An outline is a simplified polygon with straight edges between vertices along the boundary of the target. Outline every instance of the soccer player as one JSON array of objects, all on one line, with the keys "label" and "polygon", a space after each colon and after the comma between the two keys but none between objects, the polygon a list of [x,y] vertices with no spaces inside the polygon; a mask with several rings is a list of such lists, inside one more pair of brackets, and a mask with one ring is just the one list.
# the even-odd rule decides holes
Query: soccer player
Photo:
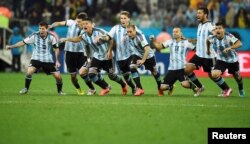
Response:
[{"label": "soccer player", "polygon": [[163,49],[164,48],[170,48],[170,57],[168,71],[164,79],[164,81],[161,85],[161,90],[169,90],[168,95],[172,95],[174,87],[174,83],[178,80],[182,83],[181,84],[184,88],[188,88],[193,90],[194,91],[198,90],[194,84],[188,81],[185,74],[184,69],[186,63],[186,59],[187,51],[189,50],[193,50],[195,46],[186,39],[183,39],[182,33],[180,28],[176,26],[173,30],[173,39],[168,40],[162,43],[158,43],[154,38],[150,38],[154,47],[159,50]]},{"label": "soccer player", "polygon": [[98,37],[102,36],[103,35],[107,35],[107,32],[102,29],[97,28],[93,27],[93,24],[92,19],[88,18],[83,19],[84,30],[85,30],[79,37],[67,38],[62,38],[61,40],[62,42],[66,41],[75,42],[79,42],[82,40],[92,49],[93,57],[91,61],[90,67],[89,70],[89,76],[95,84],[96,84],[102,88],[102,90],[99,95],[104,96],[102,95],[106,95],[109,92],[111,88],[101,76],[100,73],[101,69],[102,69],[108,72],[108,75],[110,79],[120,84],[122,88],[122,90],[123,96],[126,92],[127,94],[127,89],[126,84],[120,77],[116,75],[114,70],[112,58],[112,48],[113,44],[111,40],[107,42],[99,40]]},{"label": "soccer player", "polygon": [[115,41],[116,47],[116,60],[125,80],[127,84],[131,87],[132,91],[132,95],[133,94],[136,92],[136,88],[132,81],[130,77],[131,72],[130,71],[130,67],[132,51],[131,46],[125,36],[126,36],[127,31],[126,30],[126,26],[129,24],[130,20],[130,13],[127,11],[122,11],[120,14],[120,24],[113,26],[107,36],[105,36],[99,37],[103,40],[107,41],[111,39],[112,39]]},{"label": "soccer player", "polygon": [[[39,25],[39,32],[34,33],[28,37],[21,41],[13,45],[8,45],[7,44],[6,49],[10,49],[24,46],[26,44],[34,44],[34,49],[32,55],[30,64],[27,70],[27,72],[25,80],[25,88],[20,91],[20,94],[24,94],[28,93],[28,92],[32,78],[33,73],[37,72],[40,68],[44,68],[43,69],[46,74],[52,74],[56,80],[57,90],[58,94],[61,95],[65,95],[65,94],[62,90],[62,84],[63,86],[62,80],[58,67],[60,67],[59,58],[59,50],[57,42],[55,37],[47,31],[48,29],[48,24],[44,22],[40,22]],[[52,54],[52,48],[55,48],[55,54],[56,62],[54,62]]]},{"label": "soccer player", "polygon": [[212,35],[208,37],[207,41],[207,45],[208,51],[207,49],[207,54],[210,55],[210,44],[213,44],[217,54],[217,58],[215,66],[213,70],[212,71],[212,77],[217,84],[218,85],[222,88],[223,92],[217,96],[222,96],[226,97],[230,95],[232,92],[232,90],[227,84],[221,76],[225,71],[227,69],[230,74],[232,74],[238,85],[239,92],[239,96],[243,96],[245,95],[245,91],[243,89],[243,83],[241,75],[240,77],[239,66],[238,57],[236,51],[234,50],[242,46],[242,42],[232,35],[232,34],[225,32],[224,25],[223,23],[219,22],[216,25],[215,29],[216,35]]},{"label": "soccer player", "polygon": [[[71,81],[72,83],[75,87],[78,95],[84,95],[84,92],[80,87],[77,77],[78,70],[80,76],[85,82],[89,89],[87,93],[87,95],[92,95],[96,93],[96,91],[88,75],[88,65],[86,53],[86,45],[82,41],[78,43],[68,42],[66,42],[65,47],[65,60],[67,67],[69,74],[70,72],[71,77]],[[53,23],[50,27],[51,28],[59,26],[68,26],[67,38],[68,37],[72,37],[79,36],[80,33],[83,28],[82,24],[83,20],[87,15],[88,14],[82,12],[77,15],[77,16],[75,20],[70,19],[65,21],[57,22]]]},{"label": "soccer player", "polygon": [[[156,68],[156,62],[154,54],[154,52],[150,47],[144,35],[140,30],[136,29],[136,26],[134,25],[129,24],[126,29],[127,29],[127,37],[129,37],[129,43],[134,47],[135,53],[133,56],[131,64],[131,70],[132,72],[137,70],[138,66],[144,65],[147,70],[151,70],[150,71],[154,77],[157,83],[158,91],[158,95],[161,96],[164,94],[160,88],[161,84],[160,75]],[[140,81],[134,78],[137,88],[136,93],[133,95],[138,96],[144,94],[144,91],[141,85]],[[139,76],[140,75],[136,76],[139,77]]]},{"label": "soccer player", "polygon": [[207,8],[199,8],[197,11],[197,19],[200,23],[198,26],[197,37],[196,50],[196,54],[190,59],[189,63],[186,64],[185,71],[189,79],[199,88],[197,92],[193,95],[195,96],[199,96],[202,91],[204,91],[204,87],[197,78],[194,72],[193,71],[200,68],[201,67],[203,67],[204,72],[207,72],[210,78],[212,79],[211,74],[212,67],[214,66],[215,56],[214,52],[211,48],[211,54],[209,55],[207,55],[206,51],[207,47],[206,44],[206,40],[209,35],[213,33],[214,29],[214,26],[208,19],[209,12]]}]

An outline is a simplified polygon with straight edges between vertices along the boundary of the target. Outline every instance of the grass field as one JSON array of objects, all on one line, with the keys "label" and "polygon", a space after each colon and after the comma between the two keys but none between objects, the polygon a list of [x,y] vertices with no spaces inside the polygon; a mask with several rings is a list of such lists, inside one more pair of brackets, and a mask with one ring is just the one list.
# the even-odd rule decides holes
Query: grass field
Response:
[{"label": "grass field", "polygon": [[[228,98],[216,97],[220,90],[212,81],[206,78],[201,78],[201,82],[205,85],[205,90],[200,97],[193,97],[192,91],[181,88],[178,81],[173,96],[158,97],[155,83],[153,77],[147,76],[142,77],[142,82],[146,94],[141,97],[132,96],[129,90],[129,95],[125,96],[120,95],[121,88],[116,84],[109,81],[112,86],[112,90],[108,96],[102,97],[97,95],[93,96],[77,96],[74,88],[70,81],[69,75],[63,75],[64,85],[64,90],[68,96],[58,96],[56,93],[56,86],[53,78],[44,74],[40,74],[34,75],[30,90],[28,94],[23,96],[19,95],[19,90],[23,88],[25,74],[5,73],[0,73],[0,144],[64,144],[68,143],[77,144],[175,144],[207,144],[207,128],[212,127],[250,127],[250,88],[250,79],[244,79],[244,84],[247,96],[243,98],[238,97],[237,85],[232,78],[226,78],[227,83],[234,89],[233,95]],[[83,86],[83,81],[79,80]]]}]

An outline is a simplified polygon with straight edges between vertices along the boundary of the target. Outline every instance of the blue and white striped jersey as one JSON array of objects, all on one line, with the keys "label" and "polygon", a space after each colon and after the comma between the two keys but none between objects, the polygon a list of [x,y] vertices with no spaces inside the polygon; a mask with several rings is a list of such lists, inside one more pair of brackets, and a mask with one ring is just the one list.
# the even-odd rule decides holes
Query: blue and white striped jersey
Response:
[{"label": "blue and white striped jersey", "polygon": [[[139,30],[136,30],[136,35],[132,40],[127,34],[127,38],[129,38],[129,43],[134,47],[133,54],[134,54],[142,58],[143,58],[145,51],[144,47],[145,48],[146,46],[150,46],[149,45],[146,39],[144,34]],[[150,48],[149,54],[147,59],[148,59],[154,56],[154,50]]]},{"label": "blue and white striped jersey", "polygon": [[184,69],[184,67],[186,63],[186,57],[188,50],[191,50],[195,48],[195,46],[187,40],[182,40],[178,42],[176,41],[176,40],[172,39],[168,40],[163,43],[162,44],[164,48],[170,47],[170,57],[168,70],[175,70]]},{"label": "blue and white striped jersey", "polygon": [[238,60],[237,52],[233,49],[229,51],[226,53],[223,52],[224,49],[229,47],[233,45],[234,43],[238,41],[238,39],[236,37],[229,33],[225,33],[224,38],[220,40],[221,39],[219,39],[215,36],[211,35],[208,37],[208,41],[212,44],[213,44],[215,50],[217,54],[217,60],[220,60],[225,62],[232,63],[237,62]]},{"label": "blue and white striped jersey", "polygon": [[213,58],[215,57],[215,53],[213,49],[212,48],[212,44],[211,47],[211,54],[209,55],[207,55],[207,50],[206,41],[209,35],[211,35],[213,30],[215,29],[214,24],[213,26],[212,22],[204,22],[206,23],[201,23],[198,25],[197,36],[196,51],[196,55],[203,58]]},{"label": "blue and white striped jersey", "polygon": [[108,50],[108,42],[97,42],[96,38],[103,35],[107,35],[107,32],[105,30],[98,28],[93,28],[93,31],[90,37],[85,31],[82,31],[81,35],[84,42],[89,46],[92,53],[92,56],[97,59],[100,60],[107,60],[107,55],[106,57]]},{"label": "blue and white striped jersey", "polygon": [[24,39],[23,42],[27,44],[34,44],[34,47],[31,59],[34,60],[36,60],[47,63],[52,63],[54,62],[52,54],[53,45],[57,44],[57,42],[55,36],[49,33],[48,34],[46,38],[43,38],[41,37],[39,32],[35,32],[37,33],[34,33]]},{"label": "blue and white striped jersey", "polygon": [[[72,19],[66,21],[66,26],[68,26],[67,38],[68,37],[76,37],[80,35],[81,31],[81,29],[79,29],[79,28],[76,21],[74,20],[70,20]],[[66,41],[65,48],[64,50],[66,51],[75,52],[85,52],[85,43],[82,41],[77,43]]]},{"label": "blue and white striped jersey", "polygon": [[128,58],[132,55],[132,49],[134,49],[130,47],[132,47],[129,43],[129,39],[130,38],[126,37],[127,31],[125,27],[122,27],[122,25],[116,25],[109,31],[108,35],[115,40],[116,44],[116,59],[117,61],[124,60]]}]

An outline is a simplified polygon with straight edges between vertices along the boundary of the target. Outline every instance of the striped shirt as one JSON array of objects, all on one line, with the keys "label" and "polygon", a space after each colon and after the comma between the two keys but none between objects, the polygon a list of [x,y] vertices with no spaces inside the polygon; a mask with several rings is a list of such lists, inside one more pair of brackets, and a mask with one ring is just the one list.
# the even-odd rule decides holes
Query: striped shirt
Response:
[{"label": "striped shirt", "polygon": [[[68,37],[76,37],[80,35],[81,31],[81,29],[79,29],[79,28],[76,21],[74,20],[70,20],[72,19],[66,21],[66,26],[68,26],[67,38]],[[82,41],[77,43],[71,42],[66,41],[65,48],[64,50],[66,51],[75,52],[85,52],[85,43]]]},{"label": "striped shirt", "polygon": [[115,40],[116,44],[116,59],[117,61],[124,60],[128,58],[132,55],[132,49],[134,49],[130,47],[133,47],[129,44],[129,40],[127,36],[126,38],[127,31],[125,27],[122,27],[122,25],[116,25],[109,31],[108,35]]},{"label": "striped shirt", "polygon": [[31,59],[34,60],[36,60],[47,63],[52,63],[54,62],[52,54],[52,51],[53,45],[57,44],[57,40],[56,40],[55,36],[49,33],[48,34],[46,38],[43,38],[41,37],[39,32],[37,32],[32,34],[23,40],[24,43],[27,44],[34,44],[34,47]]},{"label": "striped shirt", "polygon": [[197,36],[196,53],[197,56],[204,58],[214,58],[215,56],[214,50],[211,47],[211,54],[209,55],[208,56],[206,52],[207,50],[206,41],[209,35],[211,35],[213,30],[214,30],[215,27],[214,26],[211,22],[204,22],[206,23],[201,23],[198,25]]},{"label": "striped shirt", "polygon": [[84,42],[90,47],[92,54],[93,57],[99,60],[107,60],[107,57],[106,57],[108,50],[108,42],[98,42],[96,41],[96,37],[104,35],[107,35],[107,32],[105,30],[98,28],[93,28],[93,31],[90,37],[87,33],[88,32],[82,31],[81,35]]},{"label": "striped shirt", "polygon": [[[149,46],[149,45],[146,39],[144,34],[139,30],[136,30],[136,36],[132,39],[127,36],[125,37],[129,38],[129,42],[134,48],[133,50],[133,54],[134,54],[142,58],[143,58],[145,51],[145,47],[148,46]],[[153,50],[150,48],[148,57],[146,58],[148,59],[154,56],[154,50]]]},{"label": "striped shirt", "polygon": [[208,41],[212,44],[213,44],[215,50],[217,54],[217,60],[219,60],[229,63],[233,63],[238,61],[238,57],[236,52],[235,49],[232,49],[226,53],[223,52],[224,49],[229,47],[231,46],[239,40],[236,37],[229,33],[225,33],[224,37],[221,40],[219,39],[215,36],[211,35],[208,37]]},{"label": "striped shirt", "polygon": [[187,40],[182,40],[178,42],[176,41],[176,40],[172,39],[168,40],[163,43],[162,44],[164,48],[170,47],[170,57],[168,70],[175,70],[184,69],[184,67],[186,63],[186,57],[188,50],[191,50],[195,48],[195,46]]}]

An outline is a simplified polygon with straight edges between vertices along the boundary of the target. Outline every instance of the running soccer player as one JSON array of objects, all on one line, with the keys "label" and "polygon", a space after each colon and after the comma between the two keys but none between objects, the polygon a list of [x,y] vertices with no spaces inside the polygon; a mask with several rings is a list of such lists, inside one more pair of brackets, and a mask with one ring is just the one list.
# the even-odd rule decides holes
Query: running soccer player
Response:
[{"label": "running soccer player", "polygon": [[[70,72],[71,77],[71,81],[72,83],[75,87],[78,95],[84,95],[84,91],[80,88],[80,86],[78,82],[77,75],[78,71],[81,78],[84,80],[86,84],[89,88],[87,95],[92,95],[96,93],[96,91],[88,75],[88,65],[86,51],[86,45],[82,41],[78,43],[68,42],[66,42],[65,47],[65,60],[67,67],[69,74]],[[70,19],[65,21],[57,22],[55,22],[49,26],[51,28],[59,26],[68,26],[68,27],[67,37],[72,37],[79,36],[80,33],[83,28],[82,24],[83,20],[87,15],[88,14],[82,12],[77,15],[77,16],[75,20]]]},{"label": "running soccer player", "polygon": [[[55,37],[47,31],[48,29],[48,24],[44,22],[40,22],[39,25],[39,32],[34,33],[24,39],[24,40],[17,43],[13,45],[7,45],[6,48],[7,50],[24,46],[26,44],[34,44],[34,48],[31,59],[30,64],[27,70],[25,81],[25,88],[23,89],[18,93],[23,94],[24,94],[28,93],[29,89],[32,79],[32,75],[36,72],[41,68],[43,68],[44,72],[47,74],[51,74],[55,77],[57,87],[57,91],[59,95],[65,95],[65,94],[62,90],[62,84],[63,86],[62,80],[58,67],[60,67],[59,56],[59,50],[57,42]],[[55,54],[56,62],[54,62],[52,54],[52,48],[55,48]]]},{"label": "running soccer player", "polygon": [[222,96],[226,97],[230,95],[232,92],[232,90],[221,76],[225,71],[227,69],[230,74],[232,74],[238,85],[239,95],[240,96],[244,96],[245,92],[243,88],[243,83],[241,75],[240,77],[239,67],[238,56],[235,50],[236,49],[242,46],[242,45],[241,41],[231,34],[227,32],[225,32],[224,25],[223,23],[219,22],[216,25],[215,29],[216,35],[212,35],[208,37],[207,41],[207,45],[208,51],[207,49],[207,54],[210,55],[210,44],[213,44],[217,54],[217,58],[214,69],[212,71],[212,77],[217,84],[217,85],[221,87],[223,91],[217,96]]},{"label": "running soccer player", "polygon": [[111,88],[102,77],[101,78],[100,72],[102,69],[108,72],[108,75],[110,79],[120,84],[122,88],[122,93],[124,96],[127,92],[127,89],[126,84],[119,76],[114,73],[115,72],[114,70],[112,58],[112,45],[113,47],[112,40],[111,40],[107,42],[98,40],[100,39],[97,38],[104,35],[107,35],[107,32],[102,29],[97,28],[93,27],[93,23],[92,19],[88,18],[83,19],[84,30],[79,37],[67,38],[62,38],[61,41],[63,42],[67,41],[74,42],[80,42],[82,39],[91,49],[93,54],[93,58],[92,58],[89,70],[89,76],[95,84],[96,84],[102,88],[102,90],[99,95],[104,96],[102,95],[106,95],[109,92]]},{"label": "running soccer player", "polygon": [[204,90],[204,87],[197,78],[194,72],[193,71],[200,68],[201,67],[203,67],[204,72],[207,72],[210,78],[212,79],[211,75],[211,71],[214,66],[215,59],[215,55],[213,50],[211,48],[211,54],[209,55],[207,55],[206,51],[207,47],[206,44],[206,40],[209,35],[213,33],[214,29],[214,24],[213,26],[212,22],[208,21],[208,18],[209,12],[207,8],[198,8],[197,13],[197,19],[200,23],[198,26],[197,37],[196,50],[196,54],[190,59],[189,63],[186,64],[185,71],[189,79],[199,88],[197,92],[193,95],[195,96],[199,96],[201,92],[205,91]]},{"label": "running soccer player", "polygon": [[[132,56],[131,57],[132,53],[133,55],[131,46],[129,43],[128,39],[126,39],[126,32],[127,34],[126,27],[130,21],[130,13],[127,11],[122,11],[120,14],[120,24],[113,26],[108,35],[100,37],[101,40],[107,41],[111,39],[113,39],[115,42],[116,50],[115,48],[116,54],[116,58],[115,58],[118,64],[120,70],[127,84],[131,87],[132,91],[132,95],[133,94],[136,92],[136,88],[132,81],[130,77],[131,72],[130,69],[131,60]],[[135,73],[134,71],[133,75]]]},{"label": "running soccer player", "polygon": [[186,59],[187,51],[195,49],[194,45],[187,40],[183,38],[181,30],[181,28],[177,27],[176,26],[173,30],[173,39],[168,40],[162,43],[158,43],[154,38],[150,38],[153,45],[156,49],[160,50],[164,48],[170,48],[170,57],[168,71],[164,79],[164,81],[161,85],[161,90],[169,90],[168,95],[172,95],[174,87],[174,83],[178,80],[182,83],[181,84],[184,88],[188,88],[193,90],[194,91],[198,90],[198,89],[193,83],[189,82],[185,74],[184,69],[186,63]]},{"label": "running soccer player", "polygon": [[[141,66],[142,65],[144,65],[147,70],[150,70],[156,81],[158,90],[158,95],[161,96],[164,94],[160,88],[161,84],[160,75],[156,68],[156,62],[154,54],[154,52],[150,47],[144,35],[140,30],[136,29],[136,26],[134,25],[129,24],[126,28],[127,30],[127,36],[129,39],[129,43],[134,47],[135,55],[134,54],[132,59],[131,66],[131,71],[137,71],[137,68]],[[133,95],[138,96],[144,94],[144,91],[141,85],[140,81],[138,81],[134,77],[137,88],[136,93]],[[139,75],[136,76],[139,77]]]}]

